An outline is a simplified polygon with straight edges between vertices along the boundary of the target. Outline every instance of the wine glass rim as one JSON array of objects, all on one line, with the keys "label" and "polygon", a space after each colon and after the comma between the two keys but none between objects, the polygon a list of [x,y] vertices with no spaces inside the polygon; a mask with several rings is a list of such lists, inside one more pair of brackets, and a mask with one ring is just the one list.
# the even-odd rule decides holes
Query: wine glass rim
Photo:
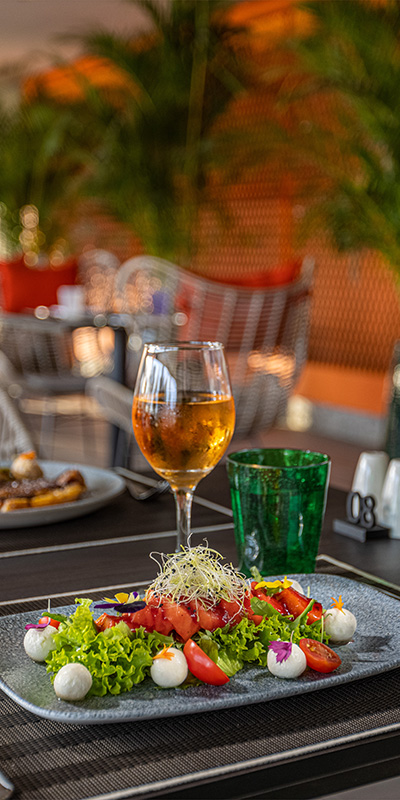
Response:
[{"label": "wine glass rim", "polygon": [[143,346],[149,353],[157,353],[169,351],[190,350],[219,350],[224,349],[224,345],[220,342],[212,341],[181,341],[179,342],[153,342],[147,343]]}]

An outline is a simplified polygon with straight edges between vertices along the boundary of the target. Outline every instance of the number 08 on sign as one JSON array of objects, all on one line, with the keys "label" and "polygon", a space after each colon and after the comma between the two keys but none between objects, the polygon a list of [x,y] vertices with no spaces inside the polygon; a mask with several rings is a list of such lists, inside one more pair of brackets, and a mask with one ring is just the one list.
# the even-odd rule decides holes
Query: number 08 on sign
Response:
[{"label": "number 08 on sign", "polygon": [[346,501],[346,520],[333,520],[333,529],[335,532],[363,542],[373,539],[386,538],[389,536],[389,528],[378,524],[376,519],[375,510],[376,501],[373,495],[363,496],[358,492],[352,491],[348,493]]}]

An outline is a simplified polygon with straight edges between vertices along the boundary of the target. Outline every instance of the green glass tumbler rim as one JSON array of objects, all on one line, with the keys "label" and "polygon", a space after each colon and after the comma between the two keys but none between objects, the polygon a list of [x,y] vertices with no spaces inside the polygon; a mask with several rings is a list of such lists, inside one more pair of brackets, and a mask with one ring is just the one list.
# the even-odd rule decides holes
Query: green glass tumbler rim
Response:
[{"label": "green glass tumbler rim", "polygon": [[[227,462],[237,467],[241,467],[249,469],[264,470],[288,471],[314,469],[331,464],[331,457],[327,454],[313,450],[307,450],[299,448],[246,448],[241,450],[230,453],[227,457]],[[313,460],[309,463],[305,464],[262,464],[245,462],[236,457],[246,454],[267,453],[279,453],[304,454],[312,456],[319,456],[321,460]]]}]

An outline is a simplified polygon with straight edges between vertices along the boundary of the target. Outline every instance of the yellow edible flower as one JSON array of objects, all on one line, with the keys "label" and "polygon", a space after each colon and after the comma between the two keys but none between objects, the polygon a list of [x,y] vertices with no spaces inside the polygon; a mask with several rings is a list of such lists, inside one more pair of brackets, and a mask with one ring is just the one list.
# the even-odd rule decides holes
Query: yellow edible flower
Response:
[{"label": "yellow edible flower", "polygon": [[262,581],[257,584],[255,589],[267,587],[265,588],[279,588],[286,589],[292,585],[292,581],[285,576],[283,580],[278,580],[271,582]]},{"label": "yellow edible flower", "polygon": [[135,596],[132,592],[128,594],[124,592],[119,592],[121,593],[116,593],[114,598],[104,598],[105,601],[111,603],[117,603],[122,604],[135,602]]}]

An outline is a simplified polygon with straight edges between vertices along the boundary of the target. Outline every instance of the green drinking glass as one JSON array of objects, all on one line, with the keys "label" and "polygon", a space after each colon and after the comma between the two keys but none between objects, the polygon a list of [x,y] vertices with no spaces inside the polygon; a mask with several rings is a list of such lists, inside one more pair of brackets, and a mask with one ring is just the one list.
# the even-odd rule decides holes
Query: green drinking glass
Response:
[{"label": "green drinking glass", "polygon": [[317,452],[289,449],[265,449],[244,450],[229,454],[227,461],[227,468],[229,477],[233,512],[234,528],[239,570],[249,577],[251,568],[255,566],[263,576],[293,573],[314,573],[320,537],[325,511],[331,463],[329,456]]}]

